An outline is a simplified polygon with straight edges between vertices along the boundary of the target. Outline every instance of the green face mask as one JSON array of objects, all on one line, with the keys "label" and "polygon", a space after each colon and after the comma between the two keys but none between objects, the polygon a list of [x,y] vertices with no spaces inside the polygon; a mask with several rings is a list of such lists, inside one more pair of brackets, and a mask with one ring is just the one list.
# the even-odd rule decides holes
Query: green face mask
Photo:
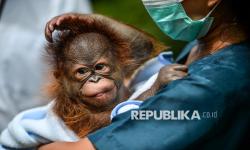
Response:
[{"label": "green face mask", "polygon": [[144,4],[150,15],[162,31],[173,39],[175,40],[188,41],[192,41],[196,39],[200,38],[206,35],[208,32],[213,22],[213,17],[210,17],[210,15],[214,10],[217,7],[215,6],[213,10],[211,10],[207,16],[202,19],[198,20],[192,20],[186,13],[181,3],[182,0],[142,0]]}]

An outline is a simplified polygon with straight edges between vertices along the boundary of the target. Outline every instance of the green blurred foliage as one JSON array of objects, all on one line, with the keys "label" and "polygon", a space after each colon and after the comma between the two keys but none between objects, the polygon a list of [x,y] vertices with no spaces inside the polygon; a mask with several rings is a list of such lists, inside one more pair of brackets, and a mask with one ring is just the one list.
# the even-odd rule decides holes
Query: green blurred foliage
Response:
[{"label": "green blurred foliage", "polygon": [[169,38],[162,32],[160,30],[150,17],[147,12],[143,5],[141,0],[92,0],[94,12],[97,13],[112,17],[113,18],[134,26],[143,30],[151,34],[159,40],[166,44],[167,46],[171,47],[171,50],[173,50],[176,56],[184,45],[185,45],[185,43],[176,41],[174,41]]}]

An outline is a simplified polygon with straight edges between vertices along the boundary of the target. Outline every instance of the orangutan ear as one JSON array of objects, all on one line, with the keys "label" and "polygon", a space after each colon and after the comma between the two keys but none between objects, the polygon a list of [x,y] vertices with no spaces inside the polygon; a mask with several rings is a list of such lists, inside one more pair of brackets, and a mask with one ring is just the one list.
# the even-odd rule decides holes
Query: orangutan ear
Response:
[{"label": "orangutan ear", "polygon": [[139,64],[143,63],[148,60],[156,56],[163,51],[164,51],[169,48],[162,43],[157,40],[152,36],[146,33],[145,32],[135,28],[133,28],[134,31],[129,35],[131,40],[129,43],[130,43],[131,53],[132,56],[130,56],[136,59],[136,60]]},{"label": "orangutan ear", "polygon": [[53,75],[55,79],[60,79],[61,75],[61,72],[57,70],[56,71],[52,71]]}]

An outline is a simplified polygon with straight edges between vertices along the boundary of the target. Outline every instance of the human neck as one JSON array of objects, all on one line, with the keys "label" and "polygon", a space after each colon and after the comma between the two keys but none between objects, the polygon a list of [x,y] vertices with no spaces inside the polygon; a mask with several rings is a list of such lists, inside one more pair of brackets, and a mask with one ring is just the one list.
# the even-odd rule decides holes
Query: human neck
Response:
[{"label": "human neck", "polygon": [[191,51],[186,62],[186,65],[188,65],[195,61],[207,56],[213,54],[230,45],[234,44],[239,43],[246,40],[247,38],[246,34],[245,33],[240,26],[235,23],[221,23],[220,25],[216,26],[215,25],[212,29],[205,37],[198,40],[198,43]]},{"label": "human neck", "polygon": [[241,42],[245,40],[246,40],[246,36],[243,30],[235,23],[236,24],[222,24],[218,26],[213,30],[205,37],[199,40],[198,41],[198,48],[203,51],[209,53],[207,54],[212,54],[218,51],[227,46]]}]

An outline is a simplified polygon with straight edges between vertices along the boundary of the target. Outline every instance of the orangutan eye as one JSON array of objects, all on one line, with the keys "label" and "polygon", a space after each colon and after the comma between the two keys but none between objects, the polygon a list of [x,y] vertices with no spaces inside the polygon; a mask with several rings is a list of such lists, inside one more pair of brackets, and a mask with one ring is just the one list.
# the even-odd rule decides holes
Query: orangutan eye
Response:
[{"label": "orangutan eye", "polygon": [[110,71],[110,67],[108,65],[104,64],[98,64],[95,66],[95,70],[98,72],[102,73],[106,73]]},{"label": "orangutan eye", "polygon": [[104,64],[98,64],[95,66],[95,70],[103,70],[105,66]]},{"label": "orangutan eye", "polygon": [[88,71],[88,69],[84,68],[79,68],[77,71],[77,73],[82,74],[82,75],[87,73]]}]

